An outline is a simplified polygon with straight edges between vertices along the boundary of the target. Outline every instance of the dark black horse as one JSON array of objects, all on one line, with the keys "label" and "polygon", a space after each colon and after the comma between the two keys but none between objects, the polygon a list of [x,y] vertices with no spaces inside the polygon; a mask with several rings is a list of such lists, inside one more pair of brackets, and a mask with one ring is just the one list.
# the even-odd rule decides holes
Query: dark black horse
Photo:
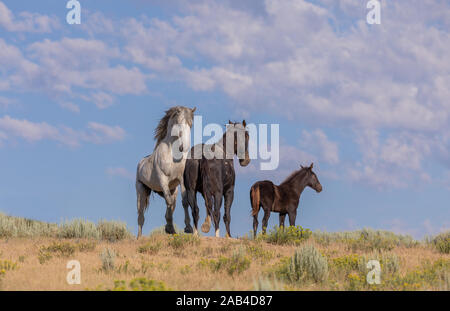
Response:
[{"label": "dark black horse", "polygon": [[313,163],[308,167],[301,166],[300,170],[295,171],[278,186],[267,180],[254,183],[250,191],[250,198],[252,209],[252,214],[254,218],[253,224],[254,234],[256,236],[258,221],[258,213],[261,206],[264,208],[264,216],[262,222],[263,233],[265,234],[271,211],[279,213],[279,219],[280,227],[284,227],[285,217],[288,213],[290,226],[295,226],[296,217],[300,196],[305,187],[309,186],[317,192],[322,192],[322,187],[315,173],[312,171]]},{"label": "dark black horse", "polygon": [[[186,190],[183,196],[182,200],[185,211],[185,233],[197,233],[199,216],[199,209],[197,203],[197,192],[201,193],[205,201],[207,215],[201,230],[206,233],[210,231],[210,225],[211,218],[213,218],[217,237],[219,234],[220,209],[222,204],[222,198],[224,198],[224,221],[226,225],[227,235],[231,237],[230,228],[230,222],[231,220],[230,211],[234,196],[235,174],[233,159],[237,154],[241,166],[247,166],[250,161],[248,150],[248,144],[249,136],[248,131],[245,129],[246,125],[245,119],[242,124],[238,123],[229,122],[226,132],[218,142],[212,145],[197,145],[192,148],[189,156],[186,162],[184,174],[184,185]],[[194,230],[190,224],[189,211],[187,209],[191,206],[194,225]]]}]

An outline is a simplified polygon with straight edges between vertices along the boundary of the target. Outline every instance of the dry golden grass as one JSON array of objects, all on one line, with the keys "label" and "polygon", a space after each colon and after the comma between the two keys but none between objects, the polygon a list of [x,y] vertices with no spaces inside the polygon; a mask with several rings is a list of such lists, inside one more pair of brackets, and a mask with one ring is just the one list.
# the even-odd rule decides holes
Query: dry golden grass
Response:
[{"label": "dry golden grass", "polygon": [[[105,290],[114,288],[114,280],[123,280],[127,282],[139,277],[161,281],[174,290],[253,290],[258,279],[263,278],[271,278],[271,273],[283,258],[292,256],[297,247],[274,245],[268,243],[239,239],[201,237],[199,244],[188,245],[184,247],[175,248],[169,244],[170,237],[163,235],[154,235],[137,240],[130,239],[114,242],[72,239],[42,238],[18,238],[0,239],[0,260],[7,260],[17,263],[17,268],[0,275],[0,290]],[[448,261],[450,258],[449,254],[441,254],[432,248],[421,244],[412,248],[398,247],[389,252],[396,254],[400,261],[400,276],[419,268],[427,261],[432,264],[440,259]],[[225,270],[214,271],[204,264],[205,260],[217,259],[221,256],[229,257],[241,247],[252,262],[247,270],[231,275]],[[95,248],[82,251],[77,249],[70,257],[51,252],[51,258],[41,263],[39,259],[41,249],[56,243],[69,243],[75,246],[86,242],[95,243]],[[280,281],[284,289],[293,290],[346,290],[345,275],[321,284],[312,283],[296,284]],[[344,243],[332,243],[324,247],[311,239],[303,243],[312,243],[329,260],[350,254]],[[81,285],[68,285],[65,277],[69,271],[66,267],[67,261],[77,259],[81,264]],[[102,261],[99,254],[106,248],[113,250],[116,254],[114,271],[102,271]],[[140,253],[139,248],[146,245],[159,245],[151,251]],[[420,289],[439,289],[439,285],[424,287]],[[369,253],[354,252],[359,255],[369,255]]]}]

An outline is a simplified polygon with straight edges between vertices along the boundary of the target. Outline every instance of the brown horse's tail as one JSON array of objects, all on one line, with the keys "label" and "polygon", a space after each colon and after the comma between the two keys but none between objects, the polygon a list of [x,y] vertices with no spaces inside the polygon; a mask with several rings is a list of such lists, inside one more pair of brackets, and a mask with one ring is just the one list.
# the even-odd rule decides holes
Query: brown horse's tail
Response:
[{"label": "brown horse's tail", "polygon": [[207,159],[203,158],[200,161],[200,171],[202,182],[203,197],[205,201],[206,213],[206,218],[203,224],[202,224],[201,228],[204,233],[209,233],[211,224],[211,219],[213,216],[213,211],[212,211],[214,203],[214,193],[217,193],[216,189],[217,187],[215,182],[211,178],[210,162]]},{"label": "brown horse's tail", "polygon": [[260,207],[260,192],[259,185],[257,184],[255,185],[253,185],[250,191],[250,197],[252,209],[252,216],[256,216],[258,214]]}]

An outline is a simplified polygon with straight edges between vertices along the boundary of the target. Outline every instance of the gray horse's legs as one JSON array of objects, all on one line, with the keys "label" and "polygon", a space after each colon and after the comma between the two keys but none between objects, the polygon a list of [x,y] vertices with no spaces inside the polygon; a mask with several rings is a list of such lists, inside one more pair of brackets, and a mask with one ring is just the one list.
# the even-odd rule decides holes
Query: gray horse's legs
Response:
[{"label": "gray horse's legs", "polygon": [[166,214],[165,215],[166,221],[165,232],[169,234],[174,234],[176,233],[173,225],[173,210],[172,206],[168,206],[166,210]]},{"label": "gray horse's legs", "polygon": [[189,208],[189,206],[188,195],[183,183],[180,186],[181,189],[182,203],[184,209],[185,215],[185,230],[184,228],[185,233],[193,233],[193,230],[190,223]]},{"label": "gray horse's legs", "polygon": [[142,229],[145,219],[144,214],[147,208],[149,199],[149,196],[152,190],[140,182],[138,181],[137,180],[136,185],[137,200],[138,222],[138,231],[137,240],[142,234]]},{"label": "gray horse's legs", "polygon": [[138,216],[138,232],[137,239],[139,239],[142,235],[142,229],[145,219],[144,215],[143,213],[139,213]]},{"label": "gray horse's legs", "polygon": [[175,209],[177,193],[178,193],[178,188],[176,188],[168,195],[169,201],[166,197],[166,201],[167,207],[165,216],[166,220],[166,224],[165,229],[166,233],[171,234],[176,234],[175,229],[173,225],[173,213]]}]

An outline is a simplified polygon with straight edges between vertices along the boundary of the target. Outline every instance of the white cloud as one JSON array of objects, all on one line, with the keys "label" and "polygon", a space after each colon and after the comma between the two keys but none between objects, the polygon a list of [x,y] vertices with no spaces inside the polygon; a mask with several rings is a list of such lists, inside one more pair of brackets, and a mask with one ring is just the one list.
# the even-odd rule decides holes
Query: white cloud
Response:
[{"label": "white cloud", "polygon": [[2,96],[0,96],[0,107],[7,108],[7,107],[12,105],[16,103],[16,100]]},{"label": "white cloud", "polygon": [[13,14],[9,8],[0,0],[0,27],[4,27],[7,31],[16,32],[25,32],[48,33],[54,29],[59,27],[59,21],[54,17],[50,17],[46,15],[42,15],[37,13],[24,12],[20,12],[17,17]]},{"label": "white cloud", "polygon": [[[115,103],[115,95],[142,94],[147,91],[146,81],[149,76],[144,74],[136,67],[128,68],[120,64],[112,66],[109,62],[122,58],[117,48],[112,48],[101,41],[76,38],[63,38],[57,42],[46,39],[44,41],[31,43],[26,50],[29,55],[28,59],[17,46],[7,44],[2,38],[0,42],[0,90],[22,90],[44,92],[52,99],[57,98],[56,102],[63,107],[73,111],[78,112],[80,108],[72,104],[68,105],[74,98],[83,99],[90,102],[94,102],[101,110]],[[90,95],[85,95],[83,91],[74,91],[74,87],[94,92]]]},{"label": "white cloud", "polygon": [[[449,4],[429,2],[424,11],[422,1],[415,0],[408,4],[406,15],[404,6],[396,2],[383,3],[383,23],[378,27],[369,27],[365,21],[366,8],[363,2],[351,0],[332,1],[322,0],[320,5],[301,0],[278,1],[266,0],[264,14],[254,14],[231,2],[199,1],[184,3],[185,13],[166,22],[156,19],[129,19],[121,33],[127,42],[126,50],[132,60],[172,79],[183,79],[193,90],[206,91],[218,88],[247,108],[254,111],[264,108],[273,109],[273,103],[277,103],[279,114],[306,121],[316,119],[356,126],[414,130],[437,131],[448,127],[449,111],[447,83],[449,79],[450,59],[445,57],[450,38],[448,28],[436,26],[448,24],[445,13],[449,11]],[[184,60],[195,65],[183,67]]]},{"label": "white cloud", "polygon": [[42,84],[49,92],[68,93],[72,93],[72,87],[79,87],[87,89],[93,89],[120,95],[129,94],[141,94],[146,91],[146,76],[140,72],[139,68],[134,67],[129,69],[122,65],[110,66],[110,60],[120,57],[120,53],[116,48],[112,48],[101,41],[76,38],[63,38],[58,41],[52,41],[47,39],[41,42],[37,42],[30,45],[29,49],[31,56],[39,66],[39,70],[37,75],[39,75],[38,84]]},{"label": "white cloud", "polygon": [[[82,25],[92,39],[63,38],[32,43],[24,52],[0,39],[0,90],[19,89],[43,90],[52,94],[64,94],[69,97],[78,97],[92,102],[102,109],[116,102],[116,96],[127,94],[143,94],[147,91],[146,82],[151,78],[169,81],[182,81],[195,91],[220,90],[230,97],[232,106],[249,114],[265,110],[276,118],[285,117],[315,128],[321,124],[359,131],[363,137],[354,141],[361,149],[361,158],[356,165],[348,165],[351,179],[376,185],[405,186],[408,179],[431,180],[422,165],[428,159],[437,159],[449,168],[450,137],[441,134],[450,132],[450,104],[449,100],[450,59],[447,55],[450,44],[450,4],[444,1],[412,0],[407,5],[393,1],[382,1],[382,25],[370,26],[365,22],[366,3],[356,0],[319,0],[314,3],[302,0],[266,1],[255,4],[241,4],[237,1],[200,1],[177,1],[181,5],[175,17],[164,20],[144,17],[113,20],[100,13],[89,13],[89,24]],[[304,133],[304,140],[312,143],[302,146],[318,158],[332,165],[344,162],[345,152],[318,131]],[[9,10],[3,8],[4,24],[18,22]],[[106,36],[104,42],[95,38],[98,33]],[[76,94],[75,88],[82,88],[87,94]],[[111,42],[124,42],[123,46],[114,46]]]},{"label": "white cloud", "polygon": [[431,178],[423,166],[424,159],[430,154],[433,146],[436,142],[422,135],[412,135],[407,132],[399,134],[389,134],[383,139],[378,131],[373,129],[360,129],[356,134],[358,143],[362,156],[362,160],[357,162],[356,165],[349,165],[348,170],[350,179],[357,181],[363,181],[381,188],[396,187],[404,187],[421,183],[427,183],[431,181]]},{"label": "white cloud", "polygon": [[59,135],[59,131],[54,127],[44,122],[38,123],[34,123],[27,120],[22,120],[14,119],[8,116],[4,116],[4,117],[0,119],[0,127],[4,132],[8,133],[13,136],[17,136],[22,138],[28,141],[36,141],[44,139],[58,139]]},{"label": "white cloud", "polygon": [[104,92],[96,92],[98,93],[94,93],[91,97],[96,106],[100,109],[104,109],[114,104],[114,97]]},{"label": "white cloud", "polygon": [[281,182],[294,171],[300,169],[301,165],[305,166],[315,162],[315,171],[320,172],[320,165],[317,165],[317,157],[299,149],[298,147],[284,144],[280,144],[279,149],[279,166],[274,170],[268,170],[264,171],[259,169],[261,161],[266,162],[269,160],[253,159],[247,167],[242,167],[238,164],[235,164],[235,168],[238,174],[250,176],[254,179],[264,180],[265,179],[271,180],[275,183],[279,183]]},{"label": "white cloud", "polygon": [[12,118],[7,115],[0,119],[0,130],[2,133],[2,139],[4,140],[8,139],[21,138],[29,142],[35,142],[43,140],[53,140],[66,145],[74,147],[78,146],[83,142],[89,142],[97,144],[111,143],[112,142],[123,140],[125,136],[125,131],[121,128],[117,126],[110,126],[94,122],[90,122],[85,130],[77,130],[64,126],[54,126],[44,122],[34,122],[23,119],[22,120]]},{"label": "white cloud", "polygon": [[77,105],[71,102],[64,101],[59,103],[59,105],[63,108],[76,113],[80,113],[80,107]]},{"label": "white cloud", "polygon": [[90,130],[86,136],[86,140],[99,144],[104,143],[108,143],[110,142],[123,140],[125,137],[125,130],[118,126],[110,126],[99,123],[93,122],[89,122],[88,127]]},{"label": "white cloud", "polygon": [[336,142],[330,141],[324,132],[319,129],[310,132],[306,131],[307,130],[302,131],[302,136],[300,141],[300,145],[304,148],[313,150],[313,152],[319,155],[321,159],[330,164],[339,164],[339,157],[338,146]]}]

